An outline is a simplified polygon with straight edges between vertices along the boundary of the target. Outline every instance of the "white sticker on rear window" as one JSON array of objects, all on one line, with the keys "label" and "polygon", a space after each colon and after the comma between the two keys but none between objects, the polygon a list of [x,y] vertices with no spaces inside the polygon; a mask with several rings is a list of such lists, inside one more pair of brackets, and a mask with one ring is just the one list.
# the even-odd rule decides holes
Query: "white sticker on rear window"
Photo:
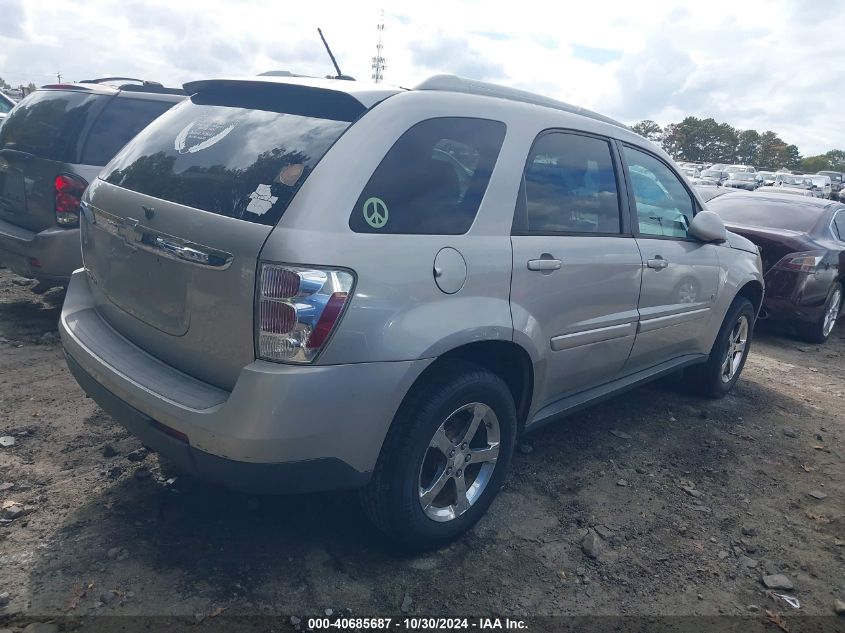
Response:
[{"label": "white sticker on rear window", "polygon": [[185,126],[176,137],[174,147],[180,154],[195,153],[208,148],[219,142],[233,130],[236,125],[232,124],[226,125],[216,121],[205,119],[201,119],[192,122]]},{"label": "white sticker on rear window", "polygon": [[272,195],[272,190],[270,185],[263,184],[259,184],[254,192],[248,196],[251,200],[246,210],[256,215],[263,215],[271,209],[278,199],[278,197]]}]

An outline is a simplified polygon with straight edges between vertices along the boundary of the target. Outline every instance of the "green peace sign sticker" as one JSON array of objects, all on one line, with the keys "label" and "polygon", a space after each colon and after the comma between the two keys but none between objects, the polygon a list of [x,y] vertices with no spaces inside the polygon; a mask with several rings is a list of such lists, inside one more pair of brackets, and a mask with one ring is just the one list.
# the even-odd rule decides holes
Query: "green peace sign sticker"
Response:
[{"label": "green peace sign sticker", "polygon": [[363,209],[364,218],[368,225],[376,229],[380,229],[386,225],[389,217],[388,209],[384,201],[377,197],[370,197],[364,202]]}]

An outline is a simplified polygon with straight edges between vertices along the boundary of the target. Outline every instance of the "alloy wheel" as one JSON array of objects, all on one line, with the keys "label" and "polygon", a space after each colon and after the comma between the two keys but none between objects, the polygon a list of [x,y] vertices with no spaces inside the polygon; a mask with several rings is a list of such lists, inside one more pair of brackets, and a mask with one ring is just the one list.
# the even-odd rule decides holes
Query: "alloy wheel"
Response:
[{"label": "alloy wheel", "polygon": [[834,291],[830,304],[825,313],[822,330],[825,338],[829,336],[833,329],[841,309],[842,299],[842,291],[838,286]]},{"label": "alloy wheel", "polygon": [[742,314],[732,329],[728,339],[727,350],[721,368],[721,378],[724,383],[728,383],[734,378],[738,371],[743,359],[748,341],[749,325],[748,318]]},{"label": "alloy wheel", "polygon": [[500,442],[500,427],[498,419],[492,408],[482,403],[474,402],[461,407],[448,416],[435,432],[425,453],[419,475],[419,501],[424,512],[432,520],[442,522],[454,520],[463,514],[481,497],[492,477],[499,454]]}]

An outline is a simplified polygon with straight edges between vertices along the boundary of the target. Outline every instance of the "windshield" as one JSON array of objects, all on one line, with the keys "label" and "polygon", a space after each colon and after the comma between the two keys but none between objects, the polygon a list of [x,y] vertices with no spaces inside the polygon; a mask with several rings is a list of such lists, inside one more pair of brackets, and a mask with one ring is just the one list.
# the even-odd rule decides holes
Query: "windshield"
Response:
[{"label": "windshield", "polygon": [[706,170],[700,174],[704,177],[719,178],[722,176],[722,172],[721,172],[717,170],[711,170]]},{"label": "windshield", "polygon": [[346,121],[296,114],[199,103],[196,96],[164,114],[132,141],[104,170],[101,177],[108,182],[134,191],[217,214],[272,226],[279,220],[296,192],[318,161],[350,124]]},{"label": "windshield", "polygon": [[830,177],[832,181],[837,183],[842,182],[842,174],[838,172],[828,172],[824,171],[818,174],[823,175]]},{"label": "windshield", "polygon": [[756,180],[756,176],[754,174],[739,172],[733,174],[732,178],[735,180],[746,181],[752,181]]},{"label": "windshield", "polygon": [[783,184],[787,185],[800,187],[805,188],[813,184],[808,180],[802,177],[790,176],[780,176],[779,181]]}]

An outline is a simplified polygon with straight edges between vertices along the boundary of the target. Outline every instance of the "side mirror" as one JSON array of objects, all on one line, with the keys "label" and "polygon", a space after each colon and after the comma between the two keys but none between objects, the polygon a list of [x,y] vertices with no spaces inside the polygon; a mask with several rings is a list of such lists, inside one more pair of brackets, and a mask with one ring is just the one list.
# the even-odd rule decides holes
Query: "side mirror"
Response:
[{"label": "side mirror", "polygon": [[727,231],[721,218],[715,212],[704,210],[696,214],[691,223],[688,230],[689,235],[693,236],[703,242],[710,243],[721,243],[727,241]]}]

